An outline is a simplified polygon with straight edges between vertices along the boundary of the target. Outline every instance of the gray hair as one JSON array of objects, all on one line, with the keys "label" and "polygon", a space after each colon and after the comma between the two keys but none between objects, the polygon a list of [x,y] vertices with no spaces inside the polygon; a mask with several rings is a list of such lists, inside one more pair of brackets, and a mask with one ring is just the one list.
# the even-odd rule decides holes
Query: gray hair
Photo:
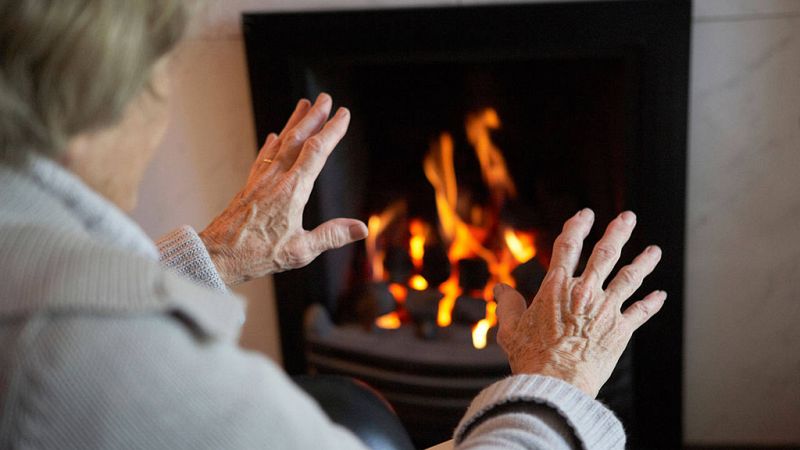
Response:
[{"label": "gray hair", "polygon": [[118,122],[130,102],[148,84],[154,64],[172,49],[182,37],[188,20],[188,6],[181,0],[0,0],[0,163],[21,163],[33,151],[53,158],[63,152],[69,140],[80,133],[101,129]]}]

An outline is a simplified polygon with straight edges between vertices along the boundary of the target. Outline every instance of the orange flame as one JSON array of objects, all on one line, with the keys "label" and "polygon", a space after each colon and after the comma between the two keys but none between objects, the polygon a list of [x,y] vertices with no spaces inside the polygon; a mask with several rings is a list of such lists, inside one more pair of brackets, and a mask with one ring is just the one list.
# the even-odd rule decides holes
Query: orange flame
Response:
[{"label": "orange flame", "polygon": [[391,205],[381,213],[370,217],[367,224],[369,233],[366,240],[366,247],[368,260],[371,264],[372,281],[381,281],[385,280],[384,266],[383,265],[385,257],[385,251],[379,248],[378,243],[378,239],[381,234],[386,228],[395,218],[402,209],[403,206],[401,202],[396,202]]},{"label": "orange flame", "polygon": [[437,314],[437,325],[441,327],[448,327],[452,322],[452,312],[458,297],[462,291],[459,285],[457,274],[453,274],[446,282],[439,286],[439,290],[444,296],[439,302]]},{"label": "orange flame", "polygon": [[486,308],[486,317],[478,322],[472,329],[472,336],[473,346],[477,349],[484,349],[487,345],[487,336],[490,329],[495,326],[497,322],[496,313],[496,303],[492,301],[487,303]]},{"label": "orange flame", "polygon": [[453,160],[454,146],[452,136],[447,133],[442,133],[438,142],[433,145],[423,162],[423,167],[426,177],[435,190],[435,199],[442,233],[446,240],[453,240],[456,226],[454,222],[457,217],[454,209],[457,202],[457,185]]},{"label": "orange flame", "polygon": [[397,302],[401,304],[405,302],[407,298],[408,291],[406,287],[401,284],[396,283],[392,283],[388,285],[388,289]]},{"label": "orange flame", "polygon": [[428,228],[426,224],[420,220],[412,220],[409,226],[411,237],[409,241],[409,253],[415,268],[419,271],[422,267],[425,250],[426,237],[428,230]]},{"label": "orange flame", "polygon": [[414,275],[409,282],[410,287],[418,291],[423,291],[427,289],[429,285],[428,281],[420,275]]},{"label": "orange flame", "polygon": [[504,233],[504,239],[508,248],[515,259],[518,263],[523,264],[531,259],[535,256],[537,251],[534,242],[533,235],[528,233],[517,232],[511,229],[506,229]]},{"label": "orange flame", "polygon": [[490,132],[501,128],[501,123],[497,112],[492,108],[487,108],[479,113],[467,115],[466,128],[467,138],[474,148],[479,161],[483,177],[490,191],[495,196],[498,203],[503,201],[507,197],[515,197],[517,193],[515,185],[508,172],[505,160],[499,148],[492,142]]},{"label": "orange flame", "polygon": [[402,324],[401,320],[397,312],[392,312],[379,317],[375,321],[375,325],[380,328],[385,329],[398,329]]},{"label": "orange flame", "polygon": [[[490,280],[482,291],[469,295],[482,295],[486,302],[486,316],[474,325],[472,332],[473,347],[480,349],[486,348],[488,331],[497,324],[496,309],[491,287],[498,282],[516,285],[511,273],[515,267],[528,261],[536,256],[537,251],[533,234],[499,226],[499,214],[506,200],[517,196],[517,190],[502,153],[492,140],[491,132],[500,128],[501,124],[497,111],[490,107],[467,116],[465,126],[467,139],[473,148],[479,163],[483,179],[489,189],[491,201],[489,205],[459,203],[459,194],[454,162],[454,138],[448,133],[442,133],[431,147],[423,162],[424,174],[434,190],[440,237],[448,247],[447,255],[453,268],[448,279],[437,287],[443,296],[438,305],[437,324],[442,327],[451,326],[453,309],[457,299],[463,292],[459,284],[458,261],[467,258],[480,258],[486,261],[490,274]],[[399,303],[404,302],[409,289],[422,290],[431,288],[428,281],[420,275],[430,230],[428,225],[420,219],[410,221],[408,249],[416,274],[409,281],[407,286],[392,283],[388,288]],[[383,260],[385,253],[378,248],[377,237],[400,211],[395,205],[378,215],[371,217],[369,222],[370,234],[366,245],[373,268],[373,279],[384,280]],[[402,316],[392,312],[377,319],[375,324],[386,329],[402,323]],[[469,216],[466,220],[459,215],[460,210]]]}]

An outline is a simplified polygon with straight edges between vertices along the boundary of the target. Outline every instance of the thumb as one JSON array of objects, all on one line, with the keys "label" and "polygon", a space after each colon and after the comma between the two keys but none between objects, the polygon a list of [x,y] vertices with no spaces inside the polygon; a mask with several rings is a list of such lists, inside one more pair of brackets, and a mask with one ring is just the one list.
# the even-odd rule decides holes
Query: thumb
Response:
[{"label": "thumb", "polygon": [[338,218],[326,222],[320,225],[306,235],[308,247],[316,256],[328,250],[339,248],[351,243],[365,238],[368,234],[367,226],[359,220],[351,219]]},{"label": "thumb", "polygon": [[523,296],[517,291],[511,287],[502,283],[498,283],[493,290],[497,308],[496,312],[498,321],[498,340],[501,346],[504,346],[504,341],[507,336],[511,336],[516,328],[519,320],[527,308],[527,304]]}]

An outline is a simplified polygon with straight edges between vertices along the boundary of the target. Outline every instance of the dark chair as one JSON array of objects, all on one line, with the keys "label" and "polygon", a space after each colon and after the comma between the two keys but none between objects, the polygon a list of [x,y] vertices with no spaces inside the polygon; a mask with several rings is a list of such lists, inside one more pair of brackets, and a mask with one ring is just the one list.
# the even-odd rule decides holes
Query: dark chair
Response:
[{"label": "dark chair", "polygon": [[364,444],[374,450],[413,450],[414,448],[408,434],[389,404],[379,393],[364,383],[350,377],[326,375],[324,376],[298,376],[293,379],[303,390],[316,400],[332,421],[350,430],[362,440]]}]

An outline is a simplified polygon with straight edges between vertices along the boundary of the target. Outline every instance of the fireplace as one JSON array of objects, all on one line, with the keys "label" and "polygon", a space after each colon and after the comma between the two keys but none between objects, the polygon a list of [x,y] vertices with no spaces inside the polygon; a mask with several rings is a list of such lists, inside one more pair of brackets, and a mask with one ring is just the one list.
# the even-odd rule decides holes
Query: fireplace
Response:
[{"label": "fireplace", "polygon": [[[671,294],[666,309],[636,335],[600,398],[621,416],[634,448],[677,448],[681,438],[682,290],[689,20],[689,3],[665,2],[603,2],[339,12],[248,14],[243,18],[258,138],[280,128],[298,97],[312,97],[324,90],[353,111],[351,130],[323,170],[304,218],[309,227],[337,216],[359,217],[370,225],[371,236],[366,242],[324,255],[307,268],[275,276],[285,369],[293,374],[313,372],[346,374],[363,379],[387,396],[419,447],[447,439],[471,398],[485,385],[508,374],[508,365],[494,339],[496,331],[491,285],[499,281],[510,283],[531,299],[547,267],[551,245],[564,220],[586,205],[593,208],[601,225],[626,208],[639,213],[639,226],[622,259],[629,260],[648,243],[659,243],[666,253],[660,267],[639,292],[663,288]],[[588,240],[596,242],[603,230],[599,225]]]}]

